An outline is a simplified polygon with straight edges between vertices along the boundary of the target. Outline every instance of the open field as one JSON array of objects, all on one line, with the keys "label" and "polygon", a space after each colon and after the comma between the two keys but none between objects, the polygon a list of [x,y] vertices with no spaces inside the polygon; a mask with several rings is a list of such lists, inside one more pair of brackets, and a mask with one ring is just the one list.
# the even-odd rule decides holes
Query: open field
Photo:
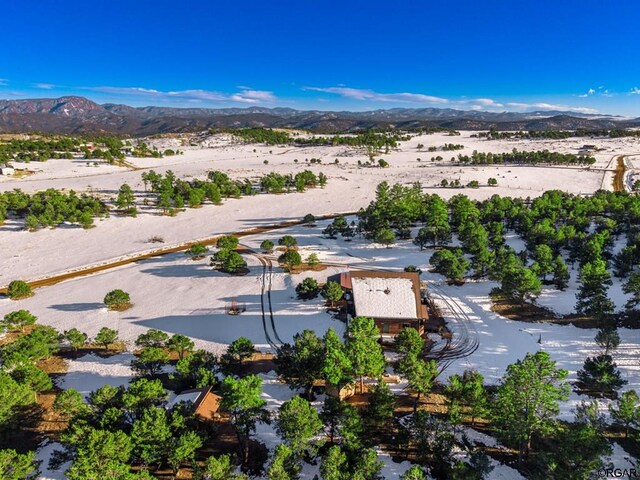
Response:
[{"label": "open field", "polygon": [[[33,232],[21,231],[21,226],[9,220],[0,229],[0,260],[3,266],[0,276],[0,287],[15,278],[35,279],[92,264],[97,264],[154,249],[147,242],[150,237],[159,235],[170,245],[190,242],[220,234],[239,231],[299,218],[307,213],[316,215],[354,211],[365,206],[374,198],[376,185],[383,181],[409,184],[419,180],[427,192],[437,193],[445,199],[460,192],[478,200],[495,194],[519,197],[533,197],[552,189],[588,194],[600,188],[613,189],[612,160],[614,156],[633,153],[638,140],[629,138],[595,140],[602,151],[596,153],[597,163],[589,168],[553,166],[532,167],[507,165],[481,166],[452,165],[449,159],[459,153],[470,154],[474,149],[483,152],[508,152],[515,148],[522,150],[550,150],[575,154],[585,139],[572,139],[560,141],[484,140],[470,137],[471,132],[464,132],[458,138],[440,134],[416,137],[401,143],[399,151],[377,155],[388,160],[389,168],[358,167],[357,161],[368,161],[367,152],[346,147],[283,147],[237,144],[225,136],[215,137],[203,147],[183,147],[185,155],[160,159],[132,158],[126,159],[138,167],[162,173],[170,169],[181,179],[202,178],[211,170],[223,170],[233,178],[253,178],[268,172],[289,173],[309,169],[316,173],[323,172],[330,178],[326,188],[309,190],[303,194],[292,194],[264,197],[260,195],[225,201],[222,206],[188,209],[173,218],[144,212],[133,218],[115,215],[97,222],[96,227],[86,231],[73,227]],[[140,197],[145,193],[140,176],[143,171],[102,164],[98,167],[86,167],[84,162],[65,160],[51,160],[42,164],[32,162],[29,166],[43,171],[21,179],[0,176],[0,192],[17,188],[30,192],[53,188],[91,192],[112,199],[122,183],[128,183]],[[442,179],[459,179],[462,185],[476,179],[482,187],[477,189],[437,188]],[[49,245],[65,245],[65,255],[49,256],[46,262],[34,261],[34,252],[46,252]],[[439,146],[453,141],[466,145],[464,150],[452,152],[427,152],[428,146]],[[483,186],[491,176],[498,180],[498,187]],[[321,158],[322,164],[305,163],[310,158]],[[430,162],[431,157],[442,155],[445,160]],[[420,152],[416,147],[419,143],[424,145]],[[70,169],[70,162],[79,166]]]}]

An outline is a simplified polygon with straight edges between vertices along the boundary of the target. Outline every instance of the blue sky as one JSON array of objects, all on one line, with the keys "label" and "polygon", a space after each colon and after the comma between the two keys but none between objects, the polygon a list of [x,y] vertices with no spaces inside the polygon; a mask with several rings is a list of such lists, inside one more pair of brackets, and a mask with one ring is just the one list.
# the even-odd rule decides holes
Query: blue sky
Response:
[{"label": "blue sky", "polygon": [[426,107],[519,111],[558,109],[640,116],[640,2],[600,0],[375,1],[246,0],[241,2],[137,0],[72,1],[58,0],[0,0],[2,19],[2,54],[0,58],[0,98],[54,97],[70,94],[83,95],[102,103],[207,107],[252,106],[358,110],[399,107]]}]

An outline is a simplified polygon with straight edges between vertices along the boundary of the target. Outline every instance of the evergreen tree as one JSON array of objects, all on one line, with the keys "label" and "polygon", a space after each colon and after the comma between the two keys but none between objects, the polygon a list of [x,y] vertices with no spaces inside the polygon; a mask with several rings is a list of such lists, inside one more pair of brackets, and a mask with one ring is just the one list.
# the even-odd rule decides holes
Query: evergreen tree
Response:
[{"label": "evergreen tree", "polygon": [[252,357],[255,352],[255,346],[247,337],[240,337],[234,341],[228,346],[226,351],[220,358],[220,363],[224,371],[228,373],[238,373],[245,361]]},{"label": "evergreen tree", "polygon": [[553,276],[552,283],[557,289],[562,291],[566,289],[568,285],[570,278],[570,274],[568,268],[561,255],[557,255],[554,261],[553,268]]},{"label": "evergreen tree", "polygon": [[623,286],[623,292],[631,296],[630,297],[625,306],[628,310],[637,309],[640,304],[640,272],[633,272],[630,276],[627,282]]},{"label": "evergreen tree", "polygon": [[345,346],[338,336],[333,328],[329,328],[325,334],[323,341],[325,348],[325,353],[322,368],[322,374],[326,381],[327,385],[334,386],[339,386],[351,381],[352,375],[353,367]]},{"label": "evergreen tree", "polygon": [[18,310],[5,314],[3,319],[2,326],[9,331],[19,331],[24,333],[26,327],[35,324],[37,320],[37,317],[33,315],[27,310]]},{"label": "evergreen tree", "polygon": [[165,453],[165,447],[172,436],[166,410],[160,407],[151,407],[144,410],[141,417],[133,422],[131,433],[131,439],[133,446],[133,454],[145,464],[149,465],[162,463]]},{"label": "evergreen tree", "polygon": [[70,346],[74,351],[77,356],[78,349],[82,347],[86,344],[88,336],[84,333],[75,328],[71,329],[63,332],[62,339],[68,342]]},{"label": "evergreen tree", "polygon": [[133,206],[135,201],[135,197],[133,191],[129,185],[125,183],[120,187],[116,201],[116,206],[121,210],[129,210]]},{"label": "evergreen tree", "polygon": [[168,450],[167,460],[173,471],[174,477],[177,475],[180,464],[187,460],[191,460],[193,464],[195,461],[195,453],[197,449],[201,448],[203,444],[203,439],[195,432],[189,431],[179,436],[172,438],[168,445],[167,452]]},{"label": "evergreen tree", "polygon": [[293,398],[283,403],[279,410],[276,422],[276,430],[290,448],[294,456],[298,458],[305,453],[315,455],[317,447],[312,440],[322,429],[323,424],[315,408],[306,400],[298,396],[294,396]]},{"label": "evergreen tree", "polygon": [[554,420],[559,411],[559,401],[564,400],[568,397],[569,387],[564,381],[567,375],[567,370],[557,369],[555,363],[546,352],[540,351],[534,354],[527,354],[524,359],[508,366],[502,381],[497,390],[492,412],[493,420],[505,439],[517,446],[520,462],[523,455],[528,455],[531,449],[531,439],[536,434],[547,434],[553,432],[556,427]]},{"label": "evergreen tree", "polygon": [[167,340],[166,345],[170,351],[178,353],[179,359],[183,359],[186,353],[192,351],[195,345],[193,341],[188,337],[181,334],[175,334]]},{"label": "evergreen tree", "polygon": [[625,438],[628,438],[630,427],[636,428],[640,427],[640,398],[635,390],[629,390],[624,392],[617,401],[615,406],[611,405],[609,406],[609,410],[615,423],[623,427],[625,432]]},{"label": "evergreen tree", "polygon": [[108,351],[109,345],[115,343],[118,339],[118,333],[115,329],[110,329],[107,327],[102,327],[96,336],[95,339],[96,342],[103,345]]},{"label": "evergreen tree", "polygon": [[23,454],[21,454],[12,449],[4,449],[0,451],[0,477],[4,480],[34,480],[39,477],[40,471],[38,467],[39,463],[36,459],[36,455],[34,451]]},{"label": "evergreen tree", "polygon": [[376,232],[375,238],[375,242],[383,245],[389,248],[396,241],[396,237],[392,230],[388,228],[383,228]]},{"label": "evergreen tree", "polygon": [[518,303],[523,304],[527,301],[535,300],[541,293],[541,282],[533,271],[521,265],[515,265],[503,272],[501,287],[502,292],[510,298]]},{"label": "evergreen tree", "polygon": [[384,428],[393,417],[394,410],[396,401],[395,396],[391,391],[389,385],[380,379],[370,392],[366,409],[363,417],[368,426],[378,430]]},{"label": "evergreen tree", "polygon": [[277,373],[283,378],[292,389],[304,388],[307,398],[311,398],[311,390],[315,381],[322,377],[322,372],[325,356],[325,350],[322,339],[318,338],[312,330],[305,330],[294,335],[294,344],[284,344],[278,349],[275,361]]},{"label": "evergreen tree", "polygon": [[249,450],[249,440],[251,435],[255,430],[257,422],[265,417],[264,407],[266,403],[260,396],[262,389],[262,380],[258,376],[250,375],[240,379],[229,376],[225,377],[222,386],[222,399],[221,406],[223,410],[229,412],[231,422],[235,428],[242,455],[243,463],[247,461]]},{"label": "evergreen tree", "polygon": [[301,468],[299,462],[296,460],[294,452],[291,447],[285,444],[281,444],[276,446],[273,457],[270,464],[267,469],[267,480],[294,480],[298,478]]},{"label": "evergreen tree", "polygon": [[417,330],[411,327],[407,327],[402,329],[400,333],[395,337],[394,342],[395,350],[401,354],[418,356],[424,351],[424,341]]},{"label": "evergreen tree", "polygon": [[535,246],[532,257],[535,263],[532,268],[538,276],[542,276],[542,279],[545,280],[547,275],[554,271],[554,261],[552,249],[547,245],[543,244],[539,244]]},{"label": "evergreen tree", "polygon": [[460,249],[454,250],[440,250],[435,252],[430,259],[430,264],[434,267],[434,271],[445,276],[451,281],[461,281],[469,269],[470,263],[464,256]]},{"label": "evergreen tree", "polygon": [[580,313],[592,315],[601,320],[613,313],[614,309],[614,305],[607,295],[608,287],[612,285],[611,277],[606,268],[606,263],[601,259],[597,258],[585,264],[581,267],[579,277],[580,285],[579,290],[576,296],[577,298],[576,310]]},{"label": "evergreen tree", "polygon": [[339,283],[332,281],[328,281],[323,288],[321,292],[322,296],[327,299],[330,303],[331,307],[333,307],[337,301],[341,300],[344,294],[343,290]]},{"label": "evergreen tree", "polygon": [[269,240],[265,240],[261,242],[260,247],[263,252],[269,254],[267,253],[272,253],[273,250],[275,245],[273,241]]},{"label": "evergreen tree", "polygon": [[410,389],[416,393],[416,396],[413,409],[414,413],[416,412],[421,396],[427,394],[432,390],[435,379],[438,373],[437,364],[434,360],[425,360],[421,358],[413,358],[411,364],[406,373]]},{"label": "evergreen tree", "polygon": [[597,333],[595,337],[595,341],[600,347],[604,349],[604,354],[608,355],[611,350],[617,349],[620,343],[620,337],[616,328],[606,327],[600,329]]},{"label": "evergreen tree", "polygon": [[243,474],[235,473],[236,466],[233,463],[230,454],[225,454],[218,457],[211,456],[206,459],[203,475],[204,479],[211,480],[248,480],[247,476]]},{"label": "evergreen tree", "polygon": [[423,468],[417,465],[412,465],[406,472],[401,475],[400,480],[428,480],[428,478],[423,469]]},{"label": "evergreen tree", "polygon": [[152,376],[158,374],[165,365],[169,363],[169,357],[163,349],[156,347],[145,347],[136,359],[132,360],[131,366],[137,375],[144,376]]},{"label": "evergreen tree", "polygon": [[149,329],[144,333],[140,334],[135,341],[135,345],[138,347],[142,347],[144,348],[149,347],[164,348],[170,336],[167,333],[157,329]]},{"label": "evergreen tree", "polygon": [[577,372],[578,382],[579,388],[592,394],[597,395],[607,396],[615,398],[619,389],[627,383],[621,376],[616,364],[610,355],[603,355],[588,357],[585,361],[582,369]]},{"label": "evergreen tree", "polygon": [[295,289],[297,294],[300,299],[311,299],[316,298],[319,292],[319,288],[318,283],[314,278],[308,277],[298,284]]},{"label": "evergreen tree", "polygon": [[360,377],[360,391],[364,392],[364,376],[376,378],[382,375],[384,371],[385,361],[381,346],[377,341],[380,335],[378,329],[375,325],[373,319],[366,317],[355,317],[349,323],[347,330],[346,352],[352,366],[354,376]]}]

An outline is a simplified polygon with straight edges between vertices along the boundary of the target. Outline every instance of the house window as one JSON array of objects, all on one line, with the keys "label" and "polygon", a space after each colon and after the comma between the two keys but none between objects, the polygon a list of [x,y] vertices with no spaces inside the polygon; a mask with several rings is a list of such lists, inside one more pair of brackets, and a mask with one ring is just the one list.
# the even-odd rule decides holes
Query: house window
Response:
[{"label": "house window", "polygon": [[390,330],[390,328],[389,324],[385,323],[382,323],[382,333],[384,334],[388,334]]}]

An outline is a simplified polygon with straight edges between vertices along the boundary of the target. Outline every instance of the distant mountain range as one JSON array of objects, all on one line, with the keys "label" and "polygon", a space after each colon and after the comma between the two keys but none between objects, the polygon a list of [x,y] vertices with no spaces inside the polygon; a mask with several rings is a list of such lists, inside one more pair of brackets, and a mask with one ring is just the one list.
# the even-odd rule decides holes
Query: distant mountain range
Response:
[{"label": "distant mountain range", "polygon": [[84,97],[68,96],[55,99],[0,100],[0,133],[24,133],[35,132],[72,134],[85,133],[103,133],[141,136],[161,133],[198,131],[209,128],[231,128],[254,127],[306,129],[318,133],[350,132],[373,128],[391,128],[406,129],[432,127],[440,127],[461,130],[486,130],[492,127],[501,130],[539,130],[610,129],[640,126],[640,118],[634,119],[603,115],[594,115],[557,111],[541,111],[526,113],[469,111],[432,108],[412,109],[398,108],[360,112],[338,111],[305,111],[286,108],[266,108],[260,107],[215,109],[205,108],[135,107],[117,104],[98,104]]}]

